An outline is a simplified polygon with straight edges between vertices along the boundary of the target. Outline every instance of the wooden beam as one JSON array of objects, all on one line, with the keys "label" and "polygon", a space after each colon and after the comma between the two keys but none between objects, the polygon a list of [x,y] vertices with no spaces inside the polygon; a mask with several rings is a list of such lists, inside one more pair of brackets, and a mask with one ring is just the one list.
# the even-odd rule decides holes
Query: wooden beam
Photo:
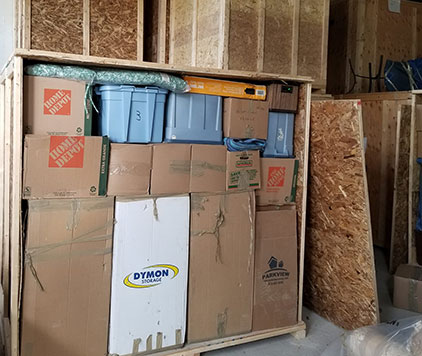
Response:
[{"label": "wooden beam", "polygon": [[260,0],[259,4],[258,13],[258,32],[257,37],[258,35],[257,48],[257,66],[256,70],[259,72],[263,72],[264,62],[265,32],[266,10],[266,0]]},{"label": "wooden beam", "polygon": [[291,74],[293,75],[297,75],[298,71],[298,62],[299,40],[299,35],[300,13],[300,1],[294,1],[294,15],[293,20],[292,41],[291,64]]},{"label": "wooden beam", "polygon": [[89,56],[90,52],[90,0],[83,0],[83,55]]},{"label": "wooden beam", "polygon": [[167,0],[159,0],[158,13],[158,25],[157,48],[157,63],[165,63],[167,47],[166,49],[167,24]]},{"label": "wooden beam", "polygon": [[[4,201],[5,181],[7,181],[4,176],[5,158],[4,154],[5,148],[5,118],[6,92],[5,83],[0,83],[0,280],[3,273],[3,254],[4,230],[4,209],[9,205]],[[0,306],[4,310],[5,306]]]},{"label": "wooden beam", "polygon": [[137,60],[139,61],[143,61],[144,55],[143,51],[144,47],[144,0],[138,0],[138,14],[137,19],[138,17],[137,26]]},{"label": "wooden beam", "polygon": [[19,17],[21,18],[21,22],[20,27],[21,25],[24,30],[23,31],[23,43],[21,43],[21,46],[26,49],[30,49],[31,47],[31,1],[29,0],[24,0],[23,15]]}]

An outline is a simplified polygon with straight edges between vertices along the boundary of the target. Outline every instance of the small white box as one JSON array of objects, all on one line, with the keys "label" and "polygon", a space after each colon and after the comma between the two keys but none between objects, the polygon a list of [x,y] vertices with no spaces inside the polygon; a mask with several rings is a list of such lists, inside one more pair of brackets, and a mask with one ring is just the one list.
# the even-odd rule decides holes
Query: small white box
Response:
[{"label": "small white box", "polygon": [[185,339],[186,322],[189,227],[190,208],[188,196],[150,199],[117,199],[115,210],[116,221],[113,239],[113,261],[109,345],[109,353],[123,355],[169,347],[183,344]]}]

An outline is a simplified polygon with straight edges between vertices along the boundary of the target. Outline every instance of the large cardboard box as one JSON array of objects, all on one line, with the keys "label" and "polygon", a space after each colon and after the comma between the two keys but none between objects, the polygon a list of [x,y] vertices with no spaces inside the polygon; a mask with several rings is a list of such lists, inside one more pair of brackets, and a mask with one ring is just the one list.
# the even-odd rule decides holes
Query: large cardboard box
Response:
[{"label": "large cardboard box", "polygon": [[109,350],[109,354],[127,355],[139,352],[157,350],[183,344],[185,339],[188,263],[189,229],[189,196],[159,198],[155,200],[150,198],[126,200],[117,197],[115,218],[116,222],[113,240],[113,263]]},{"label": "large cardboard box", "polygon": [[261,158],[261,189],[256,190],[257,205],[261,206],[270,205],[282,205],[295,202],[296,192],[297,174],[299,165],[299,161],[297,159],[285,158]]},{"label": "large cardboard box", "polygon": [[295,207],[287,207],[281,210],[273,211],[257,211],[256,216],[255,272],[253,319],[253,331],[269,329],[293,325],[297,323],[297,293],[298,289],[297,268],[298,261],[297,254],[296,219],[296,212]]},{"label": "large cardboard box", "polygon": [[21,325],[21,355],[41,356],[52,355],[75,356],[102,356],[107,354],[107,347],[109,315],[113,218],[114,198],[91,198],[87,199],[68,199],[36,200],[30,201],[26,234],[25,259],[23,281]]},{"label": "large cardboard box", "polygon": [[226,147],[221,145],[207,145],[195,144],[191,146],[191,163],[190,192],[222,192],[226,190],[225,180],[226,178]]},{"label": "large cardboard box", "polygon": [[223,117],[224,129],[224,137],[237,138],[243,139],[248,138],[266,139],[268,132],[268,115],[269,111],[267,102],[263,102],[254,100],[250,100],[231,98],[224,98],[224,113]]},{"label": "large cardboard box", "polygon": [[188,193],[190,188],[190,170],[191,146],[188,144],[159,144],[153,146],[153,155],[151,179],[151,195],[162,194],[169,194]]},{"label": "large cardboard box", "polygon": [[123,196],[124,195],[149,195],[151,169],[152,167],[152,146],[148,145],[134,144],[122,144],[112,143],[110,146],[110,152],[109,171],[107,191],[107,195]]},{"label": "large cardboard box", "polygon": [[249,189],[247,188],[255,189],[259,189],[261,185],[260,160],[259,151],[245,151],[241,152],[227,152],[226,183],[226,190],[231,191]]},{"label": "large cardboard box", "polygon": [[69,197],[74,198],[100,196],[106,195],[107,179],[108,174],[109,142],[106,137],[64,136],[48,136],[26,135],[24,146],[23,197],[27,199],[40,198],[58,198]]},{"label": "large cardboard box", "polygon": [[422,267],[415,265],[407,265],[403,264],[398,267],[394,277],[394,293],[393,302],[394,306],[398,308],[410,310],[415,312],[422,313]]},{"label": "large cardboard box", "polygon": [[272,84],[268,86],[268,92],[267,99],[269,106],[269,110],[279,111],[296,112],[298,105],[298,100],[299,86],[295,85],[279,84]]},{"label": "large cardboard box", "polygon": [[221,338],[228,336],[250,332],[252,325],[253,275],[254,268],[255,210],[254,191],[243,192],[212,194],[191,194],[191,214],[189,288],[188,327],[188,342],[193,342]]},{"label": "large cardboard box", "polygon": [[90,101],[86,99],[86,83],[84,82],[65,79],[31,76],[24,76],[24,120],[25,134],[55,135],[90,136],[92,127],[91,112],[91,106]]}]

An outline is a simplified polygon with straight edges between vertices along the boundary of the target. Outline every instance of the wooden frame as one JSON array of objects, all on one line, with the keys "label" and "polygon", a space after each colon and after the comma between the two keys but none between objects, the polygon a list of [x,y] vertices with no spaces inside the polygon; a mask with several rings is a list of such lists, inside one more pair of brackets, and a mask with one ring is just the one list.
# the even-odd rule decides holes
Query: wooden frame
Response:
[{"label": "wooden frame", "polygon": [[[299,338],[304,337],[306,326],[302,319],[304,264],[306,218],[308,159],[310,124],[311,83],[309,78],[297,77],[293,76],[289,77],[264,73],[222,70],[213,70],[208,68],[178,67],[166,64],[99,58],[77,55],[18,49],[16,55],[0,77],[0,99],[5,99],[0,106],[0,115],[4,115],[5,129],[0,134],[0,143],[4,143],[0,149],[0,157],[4,175],[0,179],[4,190],[0,189],[1,202],[4,208],[10,205],[9,215],[4,209],[4,214],[0,218],[0,228],[3,227],[3,256],[10,250],[10,260],[2,259],[3,275],[10,276],[9,304],[10,312],[11,342],[11,356],[19,356],[19,324],[22,257],[22,226],[21,205],[22,155],[23,125],[22,121],[23,105],[23,63],[25,59],[37,61],[47,61],[65,64],[100,66],[119,68],[146,70],[156,70],[179,75],[184,74],[203,75],[219,78],[228,78],[269,82],[276,81],[301,83],[302,91],[299,114],[301,125],[297,128],[300,133],[300,157],[303,163],[303,171],[299,172],[300,178],[298,185],[298,197],[297,204],[300,217],[298,228],[299,244],[298,255],[299,263],[298,286],[298,323],[294,326],[260,332],[255,332],[228,338],[190,345],[181,349],[163,352],[157,355],[191,356],[198,355],[203,352],[285,334],[291,334]],[[7,245],[7,235],[10,240],[10,246]],[[4,149],[4,158],[1,154]],[[5,233],[10,230],[9,236]],[[11,182],[10,187],[6,183]]]}]

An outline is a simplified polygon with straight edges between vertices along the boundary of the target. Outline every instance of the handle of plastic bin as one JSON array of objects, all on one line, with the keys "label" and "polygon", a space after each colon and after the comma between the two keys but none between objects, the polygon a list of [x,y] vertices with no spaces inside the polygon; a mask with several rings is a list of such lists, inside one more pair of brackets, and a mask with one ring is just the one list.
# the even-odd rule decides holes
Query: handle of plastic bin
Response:
[{"label": "handle of plastic bin", "polygon": [[153,100],[149,100],[152,102],[151,105],[150,109],[152,109],[150,113],[150,117],[154,119],[148,120],[149,124],[149,142],[152,142],[153,135],[153,131],[155,116],[155,109],[157,97],[157,93],[151,93],[152,99]]},{"label": "handle of plastic bin", "polygon": [[122,92],[123,98],[123,125],[126,135],[125,143],[126,142],[128,142],[129,131],[130,117],[131,108],[132,100],[132,96],[133,92],[131,91],[124,91]]}]

